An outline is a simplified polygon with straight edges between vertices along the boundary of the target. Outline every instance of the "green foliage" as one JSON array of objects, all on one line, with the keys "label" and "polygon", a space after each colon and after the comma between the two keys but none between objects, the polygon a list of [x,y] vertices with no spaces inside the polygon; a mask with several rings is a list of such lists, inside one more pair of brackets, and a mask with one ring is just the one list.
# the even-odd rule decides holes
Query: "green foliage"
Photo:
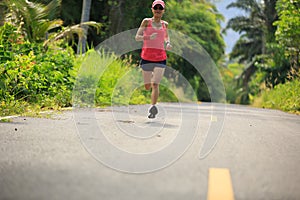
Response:
[{"label": "green foliage", "polygon": [[4,61],[10,60],[16,55],[23,53],[29,53],[27,52],[23,52],[29,49],[31,49],[26,47],[26,46],[30,46],[30,43],[24,41],[23,37],[18,31],[16,27],[8,23],[3,25],[0,29],[0,59],[1,63],[6,62]]},{"label": "green foliage", "polygon": [[[208,64],[206,59],[210,56],[213,61],[218,62],[222,57],[224,53],[224,48],[225,46],[224,41],[221,35],[221,28],[219,23],[223,18],[217,11],[213,4],[203,1],[190,1],[186,0],[180,1],[171,0],[167,2],[164,19],[169,22],[169,29],[178,33],[182,33],[192,39],[203,47],[202,52],[195,52],[193,48],[193,44],[190,44],[190,40],[185,41],[183,38],[176,38],[173,33],[171,36],[171,42],[174,47],[187,47],[185,48],[180,48],[182,51],[182,55],[194,55],[192,57],[203,65]],[[214,96],[218,96],[221,92],[216,88],[211,88],[214,81],[205,84],[204,79],[216,80],[215,83],[217,83],[217,79],[216,74],[210,74],[209,70],[203,68],[201,75],[198,72],[194,66],[183,58],[173,54],[168,54],[168,63],[182,74],[191,84],[197,94],[198,100],[203,101],[211,101],[211,93],[215,93]],[[198,57],[200,53],[203,58]],[[205,76],[207,77],[200,77]]]},{"label": "green foliage", "polygon": [[240,62],[251,62],[255,56],[263,53],[264,49],[265,42],[266,18],[263,14],[263,8],[262,4],[255,0],[238,0],[235,2],[233,2],[226,7],[229,8],[235,7],[240,9],[246,12],[246,15],[237,16],[229,20],[226,29],[230,28],[237,32],[238,32],[242,35],[235,45],[229,57],[233,59],[238,57]]},{"label": "green foliage", "polygon": [[240,97],[240,93],[241,91],[237,89],[237,79],[244,67],[242,64],[236,63],[229,63],[226,68],[221,68],[221,71],[224,85],[226,93],[226,98],[227,102],[232,103],[240,103],[239,101]]},{"label": "green foliage", "polygon": [[[144,89],[141,70],[132,64],[129,58],[121,60],[113,54],[108,54],[101,50],[97,52],[93,50],[89,50],[83,59],[81,67],[78,72],[78,76],[73,94],[74,98],[73,103],[78,106],[84,107],[105,106],[119,105],[138,104],[145,104],[150,103],[151,97],[151,92]],[[164,78],[161,84],[159,101],[166,102],[172,101],[173,102],[178,100],[173,93],[167,87],[163,86],[168,84]]]},{"label": "green foliage", "polygon": [[[285,49],[290,49],[289,45],[283,43],[288,41],[298,49],[297,40],[297,27],[299,19],[299,11],[296,11],[297,3],[292,1],[278,1],[277,6],[277,11],[279,12],[279,16],[284,16],[284,13],[292,13],[295,15],[275,22],[277,19],[277,13],[275,8],[276,4],[276,0],[264,1],[263,2],[252,0],[238,0],[232,3],[227,7],[236,7],[245,11],[247,15],[245,16],[238,16],[228,21],[227,27],[239,32],[242,34],[239,40],[235,45],[231,54],[231,58],[238,58],[240,63],[245,63],[246,67],[239,77],[238,84],[241,96],[241,103],[248,104],[252,102],[252,97],[256,95],[266,88],[272,88],[277,85],[285,82],[290,79],[292,68],[291,63],[296,63],[293,61],[289,61],[285,53],[284,54]],[[277,37],[277,40],[282,41],[278,44],[275,40],[275,34],[276,28],[278,28],[276,33]],[[294,10],[288,9],[291,4]],[[299,55],[296,59],[299,59]]]},{"label": "green foliage", "polygon": [[0,64],[0,102],[2,102],[0,110],[8,107],[6,106],[15,104],[19,105],[23,104],[17,102],[27,102],[31,104],[38,104],[42,107],[63,107],[71,105],[71,95],[74,79],[70,72],[73,70],[74,62],[74,56],[73,51],[69,48],[61,48],[51,49],[53,48],[44,49],[42,44],[30,43],[24,40],[22,36],[13,25],[7,24],[0,28],[1,38],[1,46],[3,51],[0,51],[0,55],[1,59]]},{"label": "green foliage", "polygon": [[300,59],[300,52],[299,48],[300,44],[300,5],[299,1],[287,0],[279,0],[276,5],[276,9],[278,13],[280,19],[273,24],[278,26],[275,34],[276,36],[276,40],[284,47],[286,56],[290,58],[292,64],[295,68],[299,67]]},{"label": "green foliage", "polygon": [[203,1],[192,1],[184,0],[179,2],[174,0],[167,1],[167,10],[165,14],[165,19],[170,22],[169,28],[183,33],[194,39],[196,41],[207,51],[214,61],[218,61],[224,53],[224,49],[225,45],[224,41],[221,35],[221,27],[219,23],[223,18],[217,11],[213,4]]},{"label": "green foliage", "polygon": [[76,82],[74,86],[73,95],[73,106],[85,107],[94,106],[96,97],[95,96],[96,90],[98,86],[98,82],[104,71],[106,66],[111,63],[116,59],[116,56],[102,52],[101,53],[94,50],[89,50],[85,55],[78,57],[80,65],[80,68],[78,69]]},{"label": "green foliage", "polygon": [[97,99],[96,103],[101,106],[106,105],[119,105],[140,104],[144,104],[149,102],[145,96],[148,93],[143,92],[142,81],[142,76],[141,71],[136,68],[132,66],[125,60],[118,60],[113,61],[104,72],[100,79],[98,83],[97,93]]},{"label": "green foliage", "polygon": [[127,79],[122,81],[122,85],[118,85],[118,88],[117,86],[118,82],[124,77],[129,70],[131,70],[130,65],[126,65],[125,61],[118,60],[114,60],[108,67],[104,72],[100,79],[98,83],[98,86],[96,92],[96,99],[97,97],[96,103],[101,106],[106,105],[110,105],[114,104],[121,105],[128,105],[129,103],[127,97],[126,91],[131,91],[125,88],[124,88],[128,83],[129,87],[132,83],[132,80]]},{"label": "green foliage", "polygon": [[15,24],[15,25],[20,27],[26,38],[31,42],[38,42],[43,41],[46,37],[46,33],[50,30],[59,27],[64,23],[59,19],[55,19],[58,13],[61,1],[62,0],[53,0],[48,4],[46,5],[39,3],[22,0],[5,0],[5,4],[6,4],[10,11],[7,16],[7,20],[11,23]]},{"label": "green foliage", "polygon": [[286,81],[291,79],[291,75],[292,67],[284,52],[284,48],[279,44],[274,42],[275,43],[268,43],[267,45],[267,49],[269,54],[260,56],[261,57],[263,62],[261,62],[257,65],[259,69],[265,73],[266,73],[265,79],[263,80],[262,80],[266,85],[268,88],[272,88],[278,84],[280,84],[286,82]]},{"label": "green foliage", "polygon": [[84,29],[89,26],[95,28],[96,28],[98,35],[101,25],[102,24],[91,21],[85,22],[79,25],[79,24],[66,27],[62,27],[63,23],[62,19],[57,19],[59,9],[61,4],[61,0],[51,0],[47,5],[40,3],[36,2],[32,2],[24,0],[6,0],[5,3],[9,10],[9,11],[6,15],[6,21],[18,27],[18,31],[22,34],[24,38],[30,42],[38,42],[36,43],[44,42],[44,45],[52,45],[48,43],[54,43],[58,40],[66,39],[67,40],[72,39],[74,42],[74,35],[76,35],[80,38],[86,37]]},{"label": "green foliage", "polygon": [[72,59],[72,54],[66,50],[56,51],[52,51],[48,50],[46,54],[42,55],[37,52],[32,51],[27,55],[16,55],[13,60],[1,63],[0,68],[2,69],[1,78],[1,99],[9,100],[25,100],[32,103],[39,102],[43,105],[45,103],[44,99],[51,98],[60,106],[66,106],[70,105],[70,91],[72,87],[73,79],[69,74],[69,70],[71,70],[73,66]]},{"label": "green foliage", "polygon": [[276,85],[274,89],[266,91],[263,92],[260,98],[256,100],[255,105],[258,106],[267,108],[278,109],[289,112],[296,113],[300,114],[300,81],[299,79],[295,79],[295,80],[288,82],[284,84],[280,84]]}]

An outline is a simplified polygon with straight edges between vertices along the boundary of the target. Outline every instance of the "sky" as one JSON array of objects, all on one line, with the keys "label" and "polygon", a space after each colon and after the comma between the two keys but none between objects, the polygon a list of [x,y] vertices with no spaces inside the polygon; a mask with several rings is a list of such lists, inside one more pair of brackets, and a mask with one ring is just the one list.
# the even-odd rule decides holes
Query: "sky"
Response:
[{"label": "sky", "polygon": [[[235,8],[231,8],[227,9],[226,7],[232,2],[235,2],[235,0],[213,0],[219,12],[224,15],[225,20],[221,25],[224,29],[229,19],[239,15],[243,15],[243,12],[240,10]],[[228,54],[230,53],[234,45],[239,38],[239,33],[236,32],[231,29],[229,29],[228,31],[227,29],[226,35],[223,35],[226,44],[226,48],[225,53]]]}]

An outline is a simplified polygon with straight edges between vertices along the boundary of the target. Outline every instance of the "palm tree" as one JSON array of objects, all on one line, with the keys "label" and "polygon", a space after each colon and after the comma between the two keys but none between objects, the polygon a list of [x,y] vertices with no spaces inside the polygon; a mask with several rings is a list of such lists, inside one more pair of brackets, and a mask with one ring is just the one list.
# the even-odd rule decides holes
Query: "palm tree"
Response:
[{"label": "palm tree", "polygon": [[5,0],[5,2],[10,11],[7,16],[6,19],[16,25],[21,27],[22,31],[30,42],[39,42],[45,40],[49,31],[55,28],[62,26],[63,21],[59,19],[55,19],[60,7],[61,0],[53,0],[47,5],[36,3],[30,2],[26,0]]},{"label": "palm tree", "polygon": [[[55,19],[58,13],[61,4],[61,0],[52,0],[49,4],[45,5],[40,3],[34,3],[27,0],[6,0],[4,2],[9,9],[9,12],[6,17],[6,20],[10,22],[19,27],[22,31],[25,37],[31,42],[44,42],[45,46],[51,42],[64,38],[73,38],[73,35],[76,34],[81,38],[85,35],[84,27],[89,26],[93,26],[99,30],[101,24],[95,22],[89,21],[82,23],[83,27],[82,26],[78,25],[74,25],[69,27],[62,27],[63,23],[62,19]],[[56,32],[52,30],[60,28]]]},{"label": "palm tree", "polygon": [[235,45],[230,55],[230,58],[238,58],[240,63],[246,63],[246,67],[247,66],[239,78],[239,86],[241,82],[242,89],[241,96],[241,103],[249,103],[249,93],[250,93],[248,84],[254,74],[257,70],[257,63],[261,61],[259,58],[261,54],[262,55],[267,53],[266,46],[267,42],[274,42],[274,34],[276,29],[273,24],[277,17],[275,8],[276,0],[266,0],[262,1],[252,0],[238,0],[232,3],[227,6],[227,8],[235,7],[241,9],[246,12],[249,16],[238,16],[229,20],[226,28],[229,29],[230,28],[240,33],[241,37],[240,38]]},{"label": "palm tree", "polygon": [[265,52],[265,23],[263,9],[261,5],[255,0],[237,0],[237,2],[232,3],[227,6],[227,8],[235,7],[243,10],[247,13],[249,13],[249,16],[238,16],[229,20],[226,28],[228,29],[230,28],[237,32],[241,33],[241,36],[237,43],[236,43],[230,56],[233,58],[240,57],[241,62],[247,61],[251,61],[255,56],[261,54]]},{"label": "palm tree", "polygon": [[[82,11],[81,19],[81,23],[85,23],[85,22],[89,21],[90,16],[90,12],[91,4],[92,0],[83,0]],[[87,29],[87,26],[85,25],[82,26],[83,30],[83,36],[79,37],[79,39],[77,51],[78,55],[80,53],[84,53],[86,48]]]}]

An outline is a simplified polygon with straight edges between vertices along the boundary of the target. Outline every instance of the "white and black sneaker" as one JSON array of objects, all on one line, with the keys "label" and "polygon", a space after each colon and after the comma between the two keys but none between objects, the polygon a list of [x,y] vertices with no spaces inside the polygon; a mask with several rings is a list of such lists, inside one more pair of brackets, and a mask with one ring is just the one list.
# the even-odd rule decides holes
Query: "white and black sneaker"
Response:
[{"label": "white and black sneaker", "polygon": [[148,117],[150,119],[156,118],[154,117],[157,115],[158,111],[157,107],[153,105],[149,110],[149,114],[150,113]]}]

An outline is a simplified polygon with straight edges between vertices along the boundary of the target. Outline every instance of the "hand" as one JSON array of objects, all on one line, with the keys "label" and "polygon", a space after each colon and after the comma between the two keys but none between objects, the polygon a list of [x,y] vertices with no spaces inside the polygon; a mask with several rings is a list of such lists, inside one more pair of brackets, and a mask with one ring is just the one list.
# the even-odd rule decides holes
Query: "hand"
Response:
[{"label": "hand", "polygon": [[154,40],[157,36],[158,33],[152,33],[150,36],[150,40]]},{"label": "hand", "polygon": [[172,45],[168,42],[166,45],[166,50],[171,50],[172,49]]}]

